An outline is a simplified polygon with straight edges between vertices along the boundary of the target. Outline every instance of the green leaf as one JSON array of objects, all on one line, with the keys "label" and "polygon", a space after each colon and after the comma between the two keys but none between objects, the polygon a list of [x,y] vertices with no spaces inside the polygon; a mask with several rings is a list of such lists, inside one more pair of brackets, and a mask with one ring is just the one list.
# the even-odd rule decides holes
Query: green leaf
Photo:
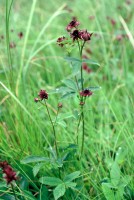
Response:
[{"label": "green leaf", "polygon": [[91,86],[87,88],[92,91],[100,90],[102,88],[99,86]]},{"label": "green leaf", "polygon": [[56,200],[63,196],[65,193],[65,184],[60,184],[54,189],[53,193],[54,195],[54,199]]},{"label": "green leaf", "polygon": [[33,168],[33,172],[34,178],[36,176],[41,168],[44,164],[45,163],[40,163],[36,164]]},{"label": "green leaf", "polygon": [[70,79],[65,79],[67,80],[63,80],[63,83],[68,87],[74,90],[75,91],[77,91],[77,86],[75,82],[76,81],[74,81]]},{"label": "green leaf", "polygon": [[7,186],[6,182],[2,181],[0,181],[0,188],[7,187]]},{"label": "green leaf", "polygon": [[124,193],[124,187],[118,187],[118,189],[115,194],[115,199],[118,200],[123,200],[124,198],[123,199]]},{"label": "green leaf", "polygon": [[126,187],[129,183],[131,181],[132,177],[128,175],[127,175],[123,177],[122,177],[120,181],[119,188],[121,186]]},{"label": "green leaf", "polygon": [[1,200],[15,200],[15,197],[11,195],[7,194],[4,194],[1,198]]},{"label": "green leaf", "polygon": [[42,185],[40,190],[39,193],[38,198],[36,199],[41,200],[49,200],[48,195],[48,190],[46,186],[44,185]]},{"label": "green leaf", "polygon": [[119,147],[117,152],[116,153],[115,161],[120,164],[121,162],[122,164],[125,160],[125,159],[127,152],[124,148],[123,150],[122,147]]},{"label": "green leaf", "polygon": [[22,160],[21,161],[22,164],[25,164],[39,162],[46,161],[46,162],[50,161],[50,159],[46,157],[40,156],[36,156],[32,155],[34,156],[28,156],[26,157]]},{"label": "green leaf", "polygon": [[71,67],[72,65],[72,75],[74,76],[78,74],[79,72],[80,74],[81,64],[82,63],[76,62],[74,63],[72,63]]},{"label": "green leaf", "polygon": [[66,186],[71,188],[75,188],[77,184],[74,182],[66,182],[65,184]]},{"label": "green leaf", "polygon": [[74,110],[73,113],[74,118],[78,120],[80,116],[80,114],[78,110]]},{"label": "green leaf", "polygon": [[50,92],[48,93],[50,94],[59,93],[63,93],[71,91],[70,90],[70,88],[66,87],[61,87],[57,88],[53,90]]},{"label": "green leaf", "polygon": [[61,179],[54,177],[48,177],[44,176],[46,177],[41,177],[39,180],[40,183],[51,186],[56,186],[63,183]]},{"label": "green leaf", "polygon": [[55,122],[65,128],[68,126],[66,125],[65,121],[62,120],[60,121]]},{"label": "green leaf", "polygon": [[111,183],[115,186],[117,186],[119,184],[120,178],[120,170],[119,166],[115,161],[112,166],[112,168],[110,172]]},{"label": "green leaf", "polygon": [[80,171],[76,171],[72,173],[66,176],[65,175],[64,182],[70,182],[79,177],[80,173]]},{"label": "green leaf", "polygon": [[72,113],[68,112],[66,113],[62,113],[58,115],[58,120],[57,118],[58,121],[70,118],[74,117]]},{"label": "green leaf", "polygon": [[22,190],[23,193],[25,197],[29,200],[36,200],[36,199],[32,193],[32,192],[24,190]]},{"label": "green leaf", "polygon": [[89,63],[91,65],[95,65],[100,66],[100,64],[95,61],[88,59],[83,59],[82,62],[87,63]]},{"label": "green leaf", "polygon": [[76,93],[73,91],[69,91],[71,92],[68,92],[61,97],[61,99],[63,99],[71,97],[75,95]]},{"label": "green leaf", "polygon": [[19,182],[19,188],[22,190],[28,190],[29,184],[29,183],[28,179],[24,176],[22,176],[20,181]]},{"label": "green leaf", "polygon": [[79,63],[83,62],[79,59],[72,57],[64,57],[65,60],[69,62],[81,62]]},{"label": "green leaf", "polygon": [[115,200],[114,193],[107,185],[107,183],[103,183],[102,185],[102,189],[105,197],[106,197],[107,200]]}]

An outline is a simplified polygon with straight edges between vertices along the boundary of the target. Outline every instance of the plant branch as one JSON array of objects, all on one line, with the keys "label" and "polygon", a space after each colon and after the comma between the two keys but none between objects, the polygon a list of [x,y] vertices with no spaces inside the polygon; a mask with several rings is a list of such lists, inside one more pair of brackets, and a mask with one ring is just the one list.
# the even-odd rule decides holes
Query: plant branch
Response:
[{"label": "plant branch", "polygon": [[50,122],[52,126],[54,137],[54,141],[55,139],[54,144],[55,142],[56,151],[57,157],[58,155],[58,149],[57,145],[56,134],[54,124],[51,117],[49,110],[47,105],[46,100],[44,100],[47,111]]}]

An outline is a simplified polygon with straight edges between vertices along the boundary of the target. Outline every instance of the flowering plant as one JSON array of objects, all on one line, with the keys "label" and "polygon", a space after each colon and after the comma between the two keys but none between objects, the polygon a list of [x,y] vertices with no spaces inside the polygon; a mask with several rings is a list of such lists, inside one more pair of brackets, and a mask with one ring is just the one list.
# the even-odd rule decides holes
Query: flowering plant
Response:
[{"label": "flowering plant", "polygon": [[[97,64],[89,59],[83,59],[83,51],[86,44],[90,41],[93,34],[88,32],[87,30],[82,30],[78,29],[80,22],[78,22],[76,18],[72,18],[74,19],[67,25],[66,29],[69,35],[69,37],[62,36],[57,39],[57,44],[62,48],[66,47],[66,50],[69,46],[71,47],[75,46],[78,47],[79,54],[79,58],[74,58],[70,56],[65,58],[73,68],[75,66],[77,67],[77,71],[74,76],[74,80],[72,79],[68,79],[63,82],[67,85],[66,89],[60,88],[56,89],[56,93],[63,93],[63,97],[65,98],[69,96],[76,95],[79,101],[79,106],[78,122],[76,130],[76,142],[71,148],[70,147],[61,148],[58,143],[57,138],[56,126],[59,113],[59,109],[61,109],[64,105],[60,102],[57,107],[57,110],[55,120],[53,120],[49,110],[48,104],[47,102],[50,98],[49,94],[45,89],[41,89],[38,95],[33,101],[40,103],[46,107],[47,112],[50,123],[52,128],[54,143],[53,141],[54,147],[51,150],[52,155],[53,153],[55,165],[53,166],[58,169],[58,173],[56,177],[49,177],[45,176],[40,178],[40,183],[51,186],[55,186],[57,187],[53,190],[53,194],[56,200],[62,196],[64,196],[67,189],[70,188],[73,190],[77,188],[77,183],[71,182],[77,179],[77,182],[81,182],[83,180],[79,176],[81,172],[79,171],[74,171],[65,177],[63,176],[63,172],[66,166],[66,162],[71,161],[72,157],[68,156],[72,154],[72,147],[74,152],[73,159],[75,162],[79,162],[82,158],[84,152],[85,132],[85,113],[84,108],[87,98],[93,95],[93,90],[100,88],[98,87],[91,87],[85,88],[83,70],[83,63],[85,68],[86,63]],[[81,144],[78,142],[80,141],[79,136],[79,127],[82,123],[82,137]],[[51,159],[47,158],[49,162],[53,165]],[[23,162],[26,164],[26,160],[24,158]],[[71,176],[74,178],[68,179],[68,176],[71,177]],[[77,149],[80,149],[80,151],[77,152]],[[56,181],[53,183],[52,185],[52,181]],[[67,149],[67,151],[64,150]],[[74,150],[75,147],[75,152]]]}]

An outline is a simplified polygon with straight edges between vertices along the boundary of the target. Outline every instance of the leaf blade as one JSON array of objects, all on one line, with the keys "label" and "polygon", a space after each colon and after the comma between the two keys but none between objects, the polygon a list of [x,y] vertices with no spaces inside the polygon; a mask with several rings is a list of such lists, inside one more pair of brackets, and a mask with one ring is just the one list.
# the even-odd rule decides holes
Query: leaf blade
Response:
[{"label": "leaf blade", "polygon": [[22,164],[27,164],[36,162],[40,162],[45,161],[49,162],[51,160],[49,158],[41,156],[37,156],[33,155],[32,156],[28,156],[26,157],[22,160],[21,161]]},{"label": "leaf blade", "polygon": [[50,177],[44,176],[46,177],[41,177],[39,180],[40,183],[51,186],[56,186],[63,183],[64,182],[60,179],[55,177]]},{"label": "leaf blade", "polygon": [[54,190],[53,192],[55,200],[59,199],[61,197],[65,194],[65,184],[59,184]]},{"label": "leaf blade", "polygon": [[66,176],[65,175],[64,182],[70,182],[79,177],[80,173],[80,171],[76,171],[72,173]]}]

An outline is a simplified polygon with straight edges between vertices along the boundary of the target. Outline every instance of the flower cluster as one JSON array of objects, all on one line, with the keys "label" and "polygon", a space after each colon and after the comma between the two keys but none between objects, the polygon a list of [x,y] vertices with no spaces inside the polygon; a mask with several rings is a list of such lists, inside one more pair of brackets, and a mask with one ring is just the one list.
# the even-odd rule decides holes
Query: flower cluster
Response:
[{"label": "flower cluster", "polygon": [[80,23],[80,21],[79,23],[75,17],[73,17],[72,21],[67,25],[66,29],[69,33],[73,28],[76,28]]},{"label": "flower cluster", "polygon": [[18,35],[18,36],[21,40],[23,37],[23,32],[19,32]]},{"label": "flower cluster", "polygon": [[67,38],[65,38],[64,36],[57,39],[57,41],[58,45],[62,47],[64,46],[64,43]]},{"label": "flower cluster", "polygon": [[13,181],[18,179],[17,175],[16,174],[16,173],[9,164],[5,161],[1,162],[0,163],[0,169],[1,167],[4,175],[5,173],[4,179],[6,180],[7,184],[9,184]]},{"label": "flower cluster", "polygon": [[38,98],[34,98],[34,101],[37,102],[41,100],[42,101],[44,99],[48,99],[48,92],[47,94],[46,90],[42,90],[42,88],[38,94],[39,98],[40,97],[40,99]]},{"label": "flower cluster", "polygon": [[92,68],[91,70],[86,63],[83,63],[82,65],[82,69],[88,73],[91,73],[92,72]]},{"label": "flower cluster", "polygon": [[[79,24],[80,26],[80,21],[79,23],[75,17],[74,17],[70,23],[68,24],[66,28],[67,32],[71,33],[70,34],[70,36],[73,40],[73,42],[76,40],[83,40],[85,42],[91,40],[92,33],[90,33],[86,30],[82,30],[78,29]],[[57,39],[57,41],[58,45],[62,47],[64,46],[63,40],[64,42],[67,38],[64,37],[64,36]]]},{"label": "flower cluster", "polygon": [[80,96],[84,97],[91,96],[93,94],[91,90],[87,89],[85,89],[80,92]]}]

